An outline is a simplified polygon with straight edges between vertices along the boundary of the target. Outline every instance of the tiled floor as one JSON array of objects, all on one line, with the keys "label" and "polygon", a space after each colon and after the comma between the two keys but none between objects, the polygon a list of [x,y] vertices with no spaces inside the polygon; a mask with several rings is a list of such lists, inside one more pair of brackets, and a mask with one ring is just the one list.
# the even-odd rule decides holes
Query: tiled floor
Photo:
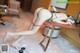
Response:
[{"label": "tiled floor", "polygon": [[[76,48],[76,47],[71,44],[66,40],[59,35],[60,36],[56,39],[51,39],[50,45],[49,46],[46,52],[44,52],[42,48],[39,44],[40,42],[43,38],[42,33],[41,35],[40,31],[37,31],[39,32],[33,35],[23,37],[25,38],[23,39],[19,42],[18,46],[22,46],[25,45],[26,47],[26,51],[25,49],[24,53],[80,53],[80,50]],[[5,22],[5,26],[1,25],[0,26],[0,43],[2,43],[4,37],[6,36],[6,32],[11,31],[16,32],[21,31],[28,30],[28,29],[33,18],[33,15],[31,13],[27,12],[28,13],[21,11],[20,18],[19,19],[15,17],[11,18],[13,17],[2,18],[7,22]],[[11,44],[15,41],[16,41],[17,38],[14,38],[10,39],[4,42],[10,44]],[[18,50],[17,50],[12,47],[10,47],[10,52],[8,53],[18,53]]]}]

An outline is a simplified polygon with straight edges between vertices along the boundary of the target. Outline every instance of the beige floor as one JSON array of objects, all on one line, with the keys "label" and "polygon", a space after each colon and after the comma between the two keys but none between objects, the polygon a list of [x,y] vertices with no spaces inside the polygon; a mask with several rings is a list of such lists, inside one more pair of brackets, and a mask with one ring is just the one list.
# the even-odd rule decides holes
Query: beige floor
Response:
[{"label": "beige floor", "polygon": [[[22,41],[19,42],[22,44],[24,43],[22,42],[26,42],[23,44],[26,44],[27,45],[26,50],[27,48],[26,53],[80,53],[80,50],[76,48],[76,47],[71,44],[66,40],[59,35],[60,36],[56,39],[52,39],[48,48],[46,52],[44,52],[39,44],[39,43],[43,38],[43,37],[40,31],[37,31],[39,32],[35,34],[30,36],[26,36]],[[12,43],[18,39],[19,38],[12,38],[8,40],[5,40],[7,41],[3,42],[3,40],[6,35],[6,33],[10,31],[11,32],[17,32],[21,31],[28,30],[33,19],[33,14],[29,13],[30,12],[25,12],[21,11],[20,16],[20,18],[14,17],[6,17],[2,18],[5,20],[4,24],[5,22],[5,26],[1,25],[0,26],[0,43],[3,44],[1,43],[7,43],[11,45]],[[11,47],[10,52],[8,53],[16,53],[17,49],[16,51],[15,49]],[[14,52],[11,51],[15,50],[14,51]]]}]

